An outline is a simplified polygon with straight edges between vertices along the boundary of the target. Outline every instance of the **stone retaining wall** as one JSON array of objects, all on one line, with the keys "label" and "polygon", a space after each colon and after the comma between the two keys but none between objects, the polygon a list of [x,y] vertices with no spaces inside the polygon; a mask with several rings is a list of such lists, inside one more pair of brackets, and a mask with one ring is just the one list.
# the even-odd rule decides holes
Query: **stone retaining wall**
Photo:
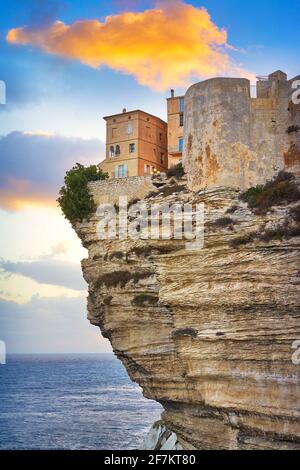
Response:
[{"label": "stone retaining wall", "polygon": [[127,196],[129,202],[137,198],[140,199],[144,198],[148,193],[156,189],[152,183],[151,176],[139,176],[137,177],[120,178],[110,179],[103,181],[90,182],[88,185],[90,191],[97,205],[107,203],[114,204],[118,204],[120,196]]}]

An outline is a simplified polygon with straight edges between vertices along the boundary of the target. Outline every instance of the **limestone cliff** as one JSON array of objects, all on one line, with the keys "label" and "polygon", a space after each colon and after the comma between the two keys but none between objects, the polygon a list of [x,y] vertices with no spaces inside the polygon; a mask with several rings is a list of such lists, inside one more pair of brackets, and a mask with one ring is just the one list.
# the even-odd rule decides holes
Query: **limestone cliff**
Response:
[{"label": "limestone cliff", "polygon": [[147,203],[181,201],[205,204],[205,244],[203,250],[187,251],[183,240],[99,240],[96,233],[97,215],[74,227],[89,253],[88,259],[82,261],[83,275],[89,286],[88,317],[91,323],[100,327],[102,334],[110,340],[115,353],[125,366],[130,377],[142,387],[144,395],[161,403],[164,409],[162,419],[167,428],[176,434],[180,445],[186,449],[300,449],[300,366],[292,363],[292,343],[300,337],[300,237],[295,235],[280,239],[257,236],[289,222],[291,206],[277,206],[264,215],[255,214],[238,199],[239,191],[228,188],[217,188],[191,193],[183,183],[173,185],[166,183],[167,190],[160,184],[156,185],[155,191],[144,198]]}]

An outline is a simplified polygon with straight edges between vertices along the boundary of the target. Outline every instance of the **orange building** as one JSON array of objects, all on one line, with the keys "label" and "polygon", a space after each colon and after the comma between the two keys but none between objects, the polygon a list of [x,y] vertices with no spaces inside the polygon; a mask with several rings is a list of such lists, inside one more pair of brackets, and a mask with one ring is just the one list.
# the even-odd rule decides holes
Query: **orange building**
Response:
[{"label": "orange building", "polygon": [[136,110],[128,112],[124,109],[122,113],[104,117],[106,124],[106,157],[104,161],[100,163],[100,168],[111,177],[121,178],[131,176],[140,176],[157,172],[164,172],[168,167],[167,134],[167,123],[159,118],[150,114],[140,110]]},{"label": "orange building", "polygon": [[174,96],[174,90],[171,90],[171,97],[167,99],[168,130],[168,167],[175,165],[182,160],[183,142],[183,135],[184,113],[184,96]]}]

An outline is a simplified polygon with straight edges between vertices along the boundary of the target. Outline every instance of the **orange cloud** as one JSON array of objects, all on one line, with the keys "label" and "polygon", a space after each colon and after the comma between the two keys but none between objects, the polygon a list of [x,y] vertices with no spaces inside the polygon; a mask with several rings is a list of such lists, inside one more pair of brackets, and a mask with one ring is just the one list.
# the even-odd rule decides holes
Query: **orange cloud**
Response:
[{"label": "orange cloud", "polygon": [[30,44],[40,48],[47,53],[59,55],[65,58],[78,60],[87,65],[96,68],[107,66],[115,70],[135,76],[139,83],[161,91],[171,86],[186,86],[193,80],[219,75],[248,75],[233,62],[228,54],[227,33],[213,23],[206,9],[198,8],[179,1],[166,1],[160,3],[156,8],[142,12],[126,12],[106,17],[104,22],[97,20],[81,20],[68,25],[60,21],[38,29],[24,27],[10,30],[7,36],[8,43],[25,45]]},{"label": "orange cloud", "polygon": [[77,162],[87,165],[99,162],[103,144],[97,139],[86,140],[77,138],[70,138],[57,135],[45,131],[31,132],[19,132],[15,131],[5,136],[0,136],[0,208],[10,211],[21,210],[30,206],[44,206],[57,207],[57,200],[59,189],[62,185],[65,172]]},{"label": "orange cloud", "polygon": [[46,205],[52,207],[56,207],[57,205],[54,195],[43,194],[43,188],[35,188],[33,184],[29,181],[24,179],[19,180],[12,177],[7,180],[5,187],[0,188],[0,207],[10,211],[16,211],[36,206],[42,206]]}]

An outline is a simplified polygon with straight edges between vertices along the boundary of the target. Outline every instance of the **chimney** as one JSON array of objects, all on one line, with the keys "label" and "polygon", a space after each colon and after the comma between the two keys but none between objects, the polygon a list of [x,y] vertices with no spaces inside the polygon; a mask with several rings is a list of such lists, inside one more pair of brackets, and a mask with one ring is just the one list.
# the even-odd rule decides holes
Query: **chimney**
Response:
[{"label": "chimney", "polygon": [[171,89],[171,98],[174,98],[174,89]]},{"label": "chimney", "polygon": [[127,112],[126,108],[123,108],[122,112],[125,113]]}]

